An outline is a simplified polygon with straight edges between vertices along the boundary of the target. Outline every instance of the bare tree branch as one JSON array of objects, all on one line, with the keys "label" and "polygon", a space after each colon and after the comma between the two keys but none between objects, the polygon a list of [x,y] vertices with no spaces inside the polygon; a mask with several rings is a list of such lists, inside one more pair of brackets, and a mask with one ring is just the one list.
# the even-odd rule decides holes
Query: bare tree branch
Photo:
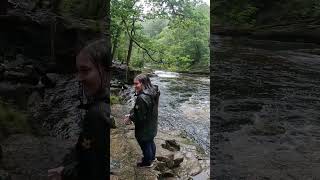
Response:
[{"label": "bare tree branch", "polygon": [[144,50],[151,60],[158,63],[163,63],[161,64],[165,63],[160,59],[160,61],[154,59],[150,53],[149,50],[142,46],[141,46],[139,42],[133,38],[131,32],[130,34],[129,29],[124,19],[122,19],[123,22],[126,28],[126,31],[130,39],[140,48]]}]

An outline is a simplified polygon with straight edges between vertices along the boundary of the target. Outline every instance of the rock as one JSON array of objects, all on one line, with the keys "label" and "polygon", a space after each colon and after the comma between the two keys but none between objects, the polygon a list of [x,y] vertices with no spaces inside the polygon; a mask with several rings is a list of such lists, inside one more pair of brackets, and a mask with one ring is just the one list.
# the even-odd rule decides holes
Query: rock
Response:
[{"label": "rock", "polygon": [[4,73],[5,69],[4,67],[0,65],[0,81],[2,81],[4,77]]},{"label": "rock", "polygon": [[8,81],[11,81],[16,83],[20,82],[21,83],[29,83],[35,85],[33,84],[37,84],[39,79],[37,77],[33,77],[26,73],[13,71],[5,71],[4,75],[4,79]]},{"label": "rock", "polygon": [[110,175],[110,180],[118,180],[120,178],[118,176],[114,175]]},{"label": "rock", "polygon": [[0,144],[0,165],[1,163],[3,153],[2,146]]},{"label": "rock", "polygon": [[[139,71],[128,69],[128,73],[126,73],[127,69],[127,66],[114,61],[112,67],[112,77],[116,79],[118,79],[123,82],[125,82],[129,84],[133,84],[133,80],[135,76],[141,73],[141,71]],[[127,80],[126,78],[127,76]]]},{"label": "rock", "polygon": [[0,73],[4,73],[6,69],[5,65],[4,64],[0,64]]},{"label": "rock", "polygon": [[8,172],[5,171],[0,169],[0,180],[11,180],[11,177]]},{"label": "rock", "polygon": [[56,83],[53,81],[45,74],[46,75],[43,75],[40,79],[41,82],[43,82],[41,83],[45,85],[45,87],[50,88],[51,88],[55,87]]},{"label": "rock", "polygon": [[162,172],[166,171],[168,169],[167,164],[166,162],[157,162],[155,169],[156,170]]},{"label": "rock", "polygon": [[172,170],[168,170],[164,172],[159,175],[160,180],[162,178],[171,178],[175,177],[175,175]]},{"label": "rock", "polygon": [[34,107],[36,104],[41,102],[42,100],[41,96],[40,96],[39,92],[35,91],[33,92],[31,92],[33,93],[29,96],[28,101],[27,103],[28,107]]},{"label": "rock", "polygon": [[180,149],[180,145],[178,144],[177,143],[175,140],[167,140],[164,142],[166,143],[161,145],[162,147],[171,151],[179,151]]},{"label": "rock", "polygon": [[147,76],[150,77],[156,77],[159,76],[154,73],[147,73]]},{"label": "rock", "polygon": [[112,115],[110,116],[111,122],[111,128],[115,129],[116,128],[116,124],[115,119]]},{"label": "rock", "polygon": [[114,170],[119,169],[120,169],[120,162],[118,160],[110,159],[110,169],[112,173],[113,174],[117,174],[115,173],[116,171]]},{"label": "rock", "polygon": [[25,108],[27,105],[28,98],[32,92],[32,91],[37,90],[37,87],[33,85],[23,84],[16,84],[4,81],[0,82],[0,93],[2,97],[6,97],[6,99],[9,99],[14,101],[14,103],[15,103],[22,108]]},{"label": "rock", "polygon": [[156,157],[158,161],[163,162],[168,162],[172,160],[173,158],[174,157],[170,155],[168,156],[158,156]]},{"label": "rock", "polygon": [[46,75],[49,79],[55,83],[59,80],[60,76],[58,74],[54,73],[47,73]]},{"label": "rock", "polygon": [[183,162],[184,158],[184,156],[179,152],[180,153],[176,153],[174,156],[173,163],[173,168],[179,167],[182,162]]},{"label": "rock", "polygon": [[36,7],[36,1],[28,0],[9,0],[8,2],[12,5],[16,7],[17,7],[27,10],[31,11],[32,10]]},{"label": "rock", "polygon": [[[33,59],[36,59],[39,64],[43,64],[46,70],[50,69],[55,70],[58,72],[71,72],[74,67],[74,60],[79,47],[82,47],[90,39],[98,38],[101,34],[97,24],[101,20],[79,19],[72,17],[59,16],[50,10],[36,8],[39,6],[45,7],[50,6],[50,0],[10,0],[10,6],[6,16],[1,16],[0,26],[4,28],[1,29],[1,38],[0,47],[5,47],[10,50],[14,48],[13,58],[17,52],[16,48],[23,52],[23,56],[19,55],[14,62],[19,64],[21,59],[25,62],[24,56]],[[57,30],[55,34],[54,49],[54,58],[52,55],[52,48],[49,42],[48,37],[52,28],[51,26],[53,21],[55,21],[55,26]],[[11,52],[5,52],[6,55]]]},{"label": "rock", "polygon": [[6,65],[8,69],[10,69],[21,68],[25,62],[24,56],[21,54],[17,54],[15,59],[14,60],[10,60],[6,62]]},{"label": "rock", "polygon": [[157,164],[157,165],[156,169],[162,172],[167,169],[171,169],[179,167],[179,165],[183,162],[184,156],[179,152],[175,154],[170,154],[166,156],[157,156],[157,160],[159,161]]},{"label": "rock", "polygon": [[190,171],[190,175],[193,176],[197,175],[197,174],[201,173],[202,169],[200,165],[198,164],[200,163],[197,163],[193,165],[192,166]]},{"label": "rock", "polygon": [[169,169],[173,169],[174,167],[174,161],[172,160],[167,162],[166,161],[166,165]]}]

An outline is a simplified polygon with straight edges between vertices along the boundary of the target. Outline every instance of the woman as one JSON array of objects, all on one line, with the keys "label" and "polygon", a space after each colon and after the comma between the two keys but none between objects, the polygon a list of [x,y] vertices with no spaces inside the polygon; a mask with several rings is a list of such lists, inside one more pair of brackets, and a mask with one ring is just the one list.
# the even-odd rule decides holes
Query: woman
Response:
[{"label": "woman", "polygon": [[76,145],[70,156],[69,160],[65,160],[60,167],[48,171],[48,176],[52,179],[80,179],[104,180],[109,177],[110,135],[110,105],[109,94],[106,88],[109,84],[110,80],[110,72],[108,67],[110,67],[111,61],[107,62],[109,53],[104,40],[98,40],[91,43],[80,51],[76,58],[77,75],[76,78],[82,84],[88,103],[80,107],[85,109],[86,113],[81,123],[81,131]]},{"label": "woman", "polygon": [[137,167],[151,167],[154,160],[155,160],[156,148],[154,141],[155,136],[157,135],[158,115],[158,105],[160,93],[156,85],[152,85],[150,80],[148,76],[144,74],[139,74],[141,75],[136,76],[134,80],[134,85],[136,93],[137,98],[134,107],[129,114],[125,119],[126,124],[130,124],[132,120],[135,125],[135,136],[140,146],[143,153],[143,157],[141,162],[137,163]]}]

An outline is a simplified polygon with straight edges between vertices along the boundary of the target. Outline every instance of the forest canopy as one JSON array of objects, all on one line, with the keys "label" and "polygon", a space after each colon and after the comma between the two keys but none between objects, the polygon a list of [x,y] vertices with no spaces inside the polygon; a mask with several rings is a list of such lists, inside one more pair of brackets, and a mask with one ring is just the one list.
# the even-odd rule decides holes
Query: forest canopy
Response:
[{"label": "forest canopy", "polygon": [[187,0],[183,1],[175,0],[111,0],[111,26],[112,48],[112,59],[130,67],[138,69],[145,67],[156,69],[163,69],[173,71],[187,71],[195,69],[209,71],[209,22],[210,18],[209,13],[209,5],[199,0]]}]

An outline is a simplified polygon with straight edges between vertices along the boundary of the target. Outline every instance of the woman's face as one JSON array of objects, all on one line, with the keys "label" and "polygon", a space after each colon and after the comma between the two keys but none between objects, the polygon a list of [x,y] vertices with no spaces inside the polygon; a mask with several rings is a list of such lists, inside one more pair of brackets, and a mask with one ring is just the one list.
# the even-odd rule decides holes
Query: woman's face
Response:
[{"label": "woman's face", "polygon": [[87,95],[91,96],[97,93],[100,88],[101,82],[101,78],[98,69],[93,63],[90,59],[91,58],[88,54],[84,52],[80,52],[77,57],[76,60],[77,73],[76,77],[78,81],[80,81],[83,85],[86,96]]},{"label": "woman's face", "polygon": [[143,88],[141,87],[143,86],[141,82],[137,80],[134,80],[134,84],[135,90],[137,93],[141,92]]}]

